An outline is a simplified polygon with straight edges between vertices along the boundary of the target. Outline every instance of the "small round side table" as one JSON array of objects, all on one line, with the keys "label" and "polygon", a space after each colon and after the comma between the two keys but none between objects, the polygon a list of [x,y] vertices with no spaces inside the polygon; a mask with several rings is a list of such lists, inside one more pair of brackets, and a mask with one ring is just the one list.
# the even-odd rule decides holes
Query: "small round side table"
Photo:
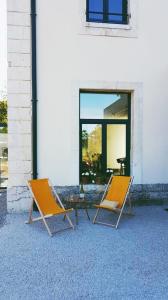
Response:
[{"label": "small round side table", "polygon": [[76,224],[78,224],[78,207],[79,205],[82,206],[86,213],[89,220],[90,220],[89,213],[88,215],[87,203],[88,203],[85,197],[81,199],[79,195],[71,195],[65,199],[66,207],[69,208],[74,208],[75,212]]}]

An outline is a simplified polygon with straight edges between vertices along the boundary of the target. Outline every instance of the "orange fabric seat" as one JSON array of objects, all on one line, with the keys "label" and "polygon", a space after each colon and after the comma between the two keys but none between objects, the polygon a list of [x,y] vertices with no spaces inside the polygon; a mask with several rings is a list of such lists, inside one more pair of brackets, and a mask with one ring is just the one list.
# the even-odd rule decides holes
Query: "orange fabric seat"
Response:
[{"label": "orange fabric seat", "polygon": [[[36,221],[41,220],[43,221],[50,236],[52,236],[52,234],[48,225],[46,221],[46,218],[56,215],[64,214],[66,217],[70,225],[70,227],[74,229],[74,227],[67,213],[71,212],[74,209],[65,209],[58,195],[54,189],[49,183],[48,179],[45,178],[43,179],[28,180],[28,186],[32,195],[33,201],[32,199],[32,204],[30,210],[28,224]],[[36,218],[32,219],[33,206],[33,202],[35,202],[40,213],[41,217]]]},{"label": "orange fabric seat", "polygon": [[56,201],[54,196],[53,195],[51,187],[49,186],[48,179],[39,179],[37,180],[30,180],[29,183],[30,186],[38,204],[44,216],[52,214],[50,215],[65,213],[63,212],[68,211],[61,207],[60,206]]},{"label": "orange fabric seat", "polygon": [[[96,214],[93,220],[93,223],[97,223],[114,227],[117,229],[124,207],[126,202],[130,187],[132,183],[133,179],[131,176],[111,176],[111,177],[101,201],[99,205],[94,205],[97,209]],[[119,212],[119,216],[117,221],[116,224],[111,224],[99,222],[96,221],[98,214],[100,209],[105,209],[110,211]]]},{"label": "orange fabric seat", "polygon": [[127,193],[131,178],[130,176],[113,176],[113,178],[110,186],[109,187],[107,194],[105,197],[106,200],[113,201],[117,201],[118,203],[118,208],[121,208],[125,198],[126,194]]}]

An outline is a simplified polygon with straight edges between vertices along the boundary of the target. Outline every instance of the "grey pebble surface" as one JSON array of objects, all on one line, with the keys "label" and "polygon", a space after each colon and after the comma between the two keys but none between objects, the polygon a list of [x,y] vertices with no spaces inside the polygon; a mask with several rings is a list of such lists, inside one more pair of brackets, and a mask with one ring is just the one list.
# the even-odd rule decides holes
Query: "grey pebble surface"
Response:
[{"label": "grey pebble surface", "polygon": [[6,190],[0,190],[0,227],[4,225],[5,223],[7,212],[7,202],[6,200],[7,194]]},{"label": "grey pebble surface", "polygon": [[[42,223],[38,222],[30,225],[25,225],[24,222],[27,218],[27,214],[23,213],[19,214],[7,214],[5,223],[0,229],[0,300],[5,300],[9,299],[14,300],[20,299],[29,300],[43,299],[48,300],[81,300],[85,299],[98,300],[108,300],[159,299],[164,300],[168,299],[168,224],[168,214],[162,206],[148,206],[144,207],[135,207],[135,217],[123,216],[118,230],[103,226],[95,225],[88,221],[84,211],[79,210],[79,224],[74,231],[70,230],[64,231],[57,234],[50,238]],[[61,217],[55,218],[54,216],[49,222],[52,229],[58,229],[65,225]],[[112,222],[112,214],[103,213],[102,218]],[[89,210],[92,218],[95,210]],[[72,212],[72,220],[75,222],[74,214]]]}]

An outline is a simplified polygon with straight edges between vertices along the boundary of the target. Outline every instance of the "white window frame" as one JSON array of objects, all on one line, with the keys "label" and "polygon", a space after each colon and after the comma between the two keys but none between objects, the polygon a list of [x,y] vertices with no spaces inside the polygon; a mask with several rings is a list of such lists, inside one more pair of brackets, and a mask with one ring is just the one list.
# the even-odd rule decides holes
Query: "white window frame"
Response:
[{"label": "white window frame", "polygon": [[80,21],[80,34],[91,35],[115,36],[118,37],[136,38],[138,33],[138,1],[140,0],[128,0],[128,13],[130,16],[129,20],[129,24],[114,24],[108,23],[88,22],[86,20],[86,0],[79,0],[80,5],[79,9]]}]

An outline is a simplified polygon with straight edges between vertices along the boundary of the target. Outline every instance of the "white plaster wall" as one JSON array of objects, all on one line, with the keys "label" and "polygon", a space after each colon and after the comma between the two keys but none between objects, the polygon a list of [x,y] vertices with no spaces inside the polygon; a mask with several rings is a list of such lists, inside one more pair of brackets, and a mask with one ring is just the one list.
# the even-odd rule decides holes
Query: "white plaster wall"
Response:
[{"label": "white plaster wall", "polygon": [[7,9],[6,0],[1,0],[0,5],[0,45],[0,99],[6,96],[7,90],[6,91],[7,87],[7,27],[6,23],[7,19]]},{"label": "white plaster wall", "polygon": [[[74,86],[83,87],[86,81],[90,87],[96,83],[100,87],[111,86],[110,83],[116,83],[116,88],[122,83],[132,90],[133,83],[138,83],[144,89],[140,89],[143,97],[135,98],[135,101],[142,101],[136,107],[142,107],[141,116],[137,122],[136,112],[132,116],[132,132],[137,125],[134,142],[132,146],[132,173],[135,177],[135,183],[166,183],[168,176],[168,140],[167,136],[168,120],[168,53],[167,17],[168,5],[167,0],[161,0],[158,7],[158,1],[148,0],[139,1],[138,14],[138,32],[136,38],[111,37],[87,35],[80,34],[80,17],[79,0],[73,0],[65,1],[45,0],[37,0],[37,33],[38,77],[38,163],[39,177],[49,176],[54,183],[59,185],[72,185],[78,183],[79,165],[79,151],[78,128],[79,120],[78,103],[79,99],[77,93],[74,94]],[[136,141],[143,141],[137,147]],[[78,85],[73,84],[78,81]]]},{"label": "white plaster wall", "polygon": [[30,25],[30,0],[8,0],[7,3],[8,15],[7,19],[8,29],[8,148],[8,167],[9,172],[8,189],[8,210],[12,210],[29,209],[30,199],[24,197],[26,193],[22,187],[27,185],[26,181],[31,177],[31,62],[30,64],[31,52]]}]

